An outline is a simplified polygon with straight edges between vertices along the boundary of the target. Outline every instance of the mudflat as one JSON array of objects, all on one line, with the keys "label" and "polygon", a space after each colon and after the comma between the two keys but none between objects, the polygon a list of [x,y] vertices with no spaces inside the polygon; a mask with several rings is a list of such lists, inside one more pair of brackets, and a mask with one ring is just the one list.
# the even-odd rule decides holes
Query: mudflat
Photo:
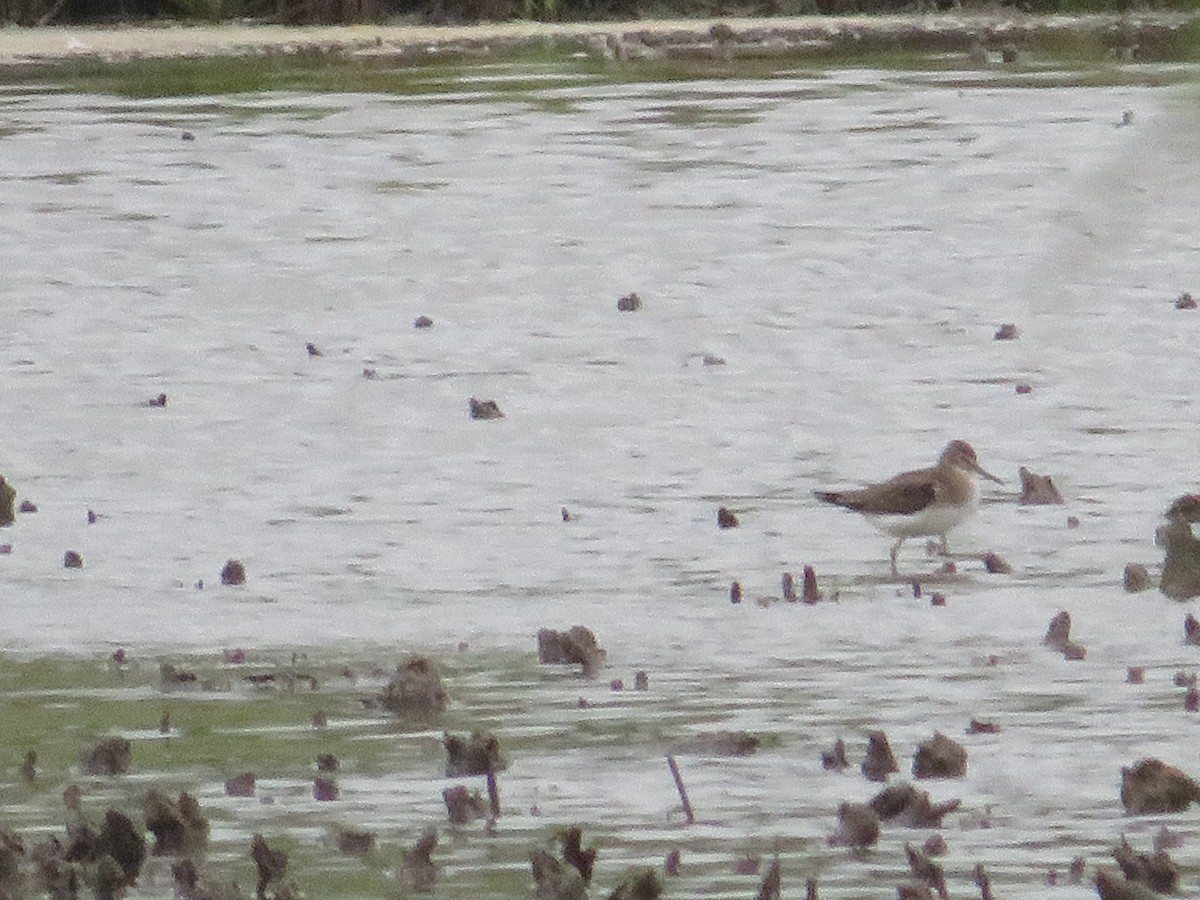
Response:
[{"label": "mudflat", "polygon": [[209,25],[164,24],[132,27],[76,27],[0,28],[0,64],[90,57],[109,59],[234,55],[321,50],[332,52],[381,53],[429,52],[459,46],[480,51],[527,42],[580,40],[609,47],[631,39],[683,43],[761,43],[775,38],[793,42],[799,40],[820,41],[838,37],[929,36],[991,41],[1042,32],[1177,29],[1199,21],[1195,14],[1153,14],[1034,16],[1010,10],[923,15],[700,19],[551,23],[520,21],[445,26],[415,25],[282,26],[236,23]]}]

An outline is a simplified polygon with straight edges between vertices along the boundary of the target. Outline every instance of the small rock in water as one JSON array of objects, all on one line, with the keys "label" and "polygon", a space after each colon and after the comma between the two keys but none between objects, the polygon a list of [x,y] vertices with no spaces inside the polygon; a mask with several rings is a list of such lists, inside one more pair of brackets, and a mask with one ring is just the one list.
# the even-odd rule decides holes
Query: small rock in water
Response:
[{"label": "small rock in water", "polygon": [[1071,618],[1068,612],[1062,611],[1055,616],[1051,621],[1043,641],[1044,644],[1062,653],[1067,660],[1079,660],[1085,658],[1086,652],[1082,646],[1075,643],[1070,639]]},{"label": "small rock in water", "polygon": [[505,417],[495,400],[479,400],[473,397],[469,399],[469,411],[471,419],[492,420]]},{"label": "small rock in water", "polygon": [[677,876],[680,874],[681,856],[681,851],[676,847],[670,850],[667,855],[664,862],[664,871],[667,876]]},{"label": "small rock in water", "polygon": [[756,900],[781,900],[781,868],[780,859],[776,855],[761,881]]},{"label": "small rock in water", "polygon": [[437,876],[437,867],[430,857],[437,844],[437,831],[430,828],[417,840],[413,848],[403,854],[402,871],[404,882],[415,893],[429,893],[433,891]]},{"label": "small rock in water", "polygon": [[726,365],[726,361],[724,358],[708,354],[705,354],[702,359],[703,366],[721,366]]},{"label": "small rock in water", "polygon": [[415,655],[399,666],[378,699],[382,706],[397,715],[414,718],[435,718],[445,711],[449,702],[437,665],[427,657]]},{"label": "small rock in water", "polygon": [[931,605],[937,607],[944,607],[948,604],[945,595],[940,592],[934,592],[930,598]]},{"label": "small rock in water", "polygon": [[906,843],[904,847],[913,876],[920,882],[935,890],[940,898],[949,898],[946,886],[942,867],[931,859],[927,853]]},{"label": "small rock in water", "polygon": [[265,899],[267,887],[281,880],[287,869],[288,859],[286,852],[270,848],[261,834],[255,834],[252,840],[251,855],[257,869],[258,877],[256,896]]},{"label": "small rock in water", "polygon": [[739,581],[734,581],[732,582],[730,590],[730,603],[737,604],[742,601],[742,588]]},{"label": "small rock in water", "polygon": [[1200,645],[1200,623],[1193,614],[1189,613],[1185,616],[1184,625],[1184,643],[1191,645]]},{"label": "small rock in water", "polygon": [[362,378],[370,380],[377,378],[377,370],[372,367],[364,367],[362,370]]},{"label": "small rock in water", "polygon": [[726,529],[738,527],[740,523],[736,515],[727,508],[722,506],[718,509],[717,516],[717,521],[719,528]]},{"label": "small rock in water", "polygon": [[570,826],[562,831],[559,835],[561,854],[564,861],[575,868],[583,878],[585,882],[590,882],[597,854],[595,847],[584,849],[582,845],[582,829],[577,826]]},{"label": "small rock in water", "polygon": [[537,636],[539,664],[580,664],[586,677],[590,678],[595,677],[603,666],[606,658],[606,653],[599,645],[593,632],[584,626],[576,625],[566,632],[561,632],[546,628],[540,629]]},{"label": "small rock in water", "polygon": [[146,406],[156,408],[164,408],[167,404],[167,396],[165,393],[161,393],[146,402]]},{"label": "small rock in water", "polygon": [[1007,340],[1012,340],[1017,338],[1019,334],[1018,330],[1015,324],[1011,323],[1003,323],[997,330],[994,335],[994,340],[1000,341]]},{"label": "small rock in water", "polygon": [[640,691],[647,691],[649,688],[649,682],[648,675],[644,670],[640,670],[635,673],[635,690]]},{"label": "small rock in water", "polygon": [[1130,684],[1143,684],[1145,681],[1145,667],[1133,666],[1127,668],[1127,673],[1126,682]]},{"label": "small rock in water", "polygon": [[1022,465],[1019,469],[1019,475],[1021,483],[1021,493],[1017,502],[1023,505],[1040,505],[1063,504],[1064,500],[1050,476],[1035,474]]},{"label": "small rock in water", "polygon": [[209,822],[203,815],[195,798],[187,792],[181,792],[176,802],[156,790],[152,790],[145,796],[144,807],[146,827],[156,838],[151,854],[172,856],[202,852],[207,845],[209,833]]},{"label": "small rock in water", "polygon": [[26,781],[33,782],[36,778],[37,753],[33,750],[29,750],[26,754],[19,770],[21,777]]},{"label": "small rock in water", "polygon": [[1192,310],[1197,309],[1198,304],[1195,298],[1188,292],[1183,292],[1177,299],[1174,304],[1175,308],[1181,310]]},{"label": "small rock in water", "polygon": [[1123,576],[1123,586],[1125,591],[1131,593],[1145,591],[1151,586],[1149,572],[1144,565],[1132,562],[1125,565]]},{"label": "small rock in water", "polygon": [[1025,383],[1018,383],[1015,387],[1016,394],[1021,395],[1026,395],[1032,393],[1033,389],[1032,385]]},{"label": "small rock in water", "polygon": [[942,835],[938,834],[933,834],[925,840],[922,846],[923,851],[930,856],[937,856],[944,855],[948,850],[947,843]]},{"label": "small rock in water", "polygon": [[828,837],[827,842],[830,846],[848,846],[854,850],[861,850],[874,845],[878,840],[880,832],[880,817],[871,806],[855,803],[841,803],[838,812],[838,824],[833,833]]},{"label": "small rock in water", "polygon": [[65,568],[73,568],[77,569],[83,567],[83,558],[79,553],[73,550],[69,550],[64,553],[63,564]]},{"label": "small rock in water", "polygon": [[256,778],[253,773],[247,772],[232,777],[226,780],[224,785],[225,795],[233,797],[249,797],[255,795],[256,785]]},{"label": "small rock in water", "polygon": [[932,738],[919,744],[914,756],[912,771],[915,778],[959,778],[965,776],[967,767],[967,751],[962,745],[940,733],[935,731]]},{"label": "small rock in water", "polygon": [[572,516],[567,507],[564,506],[560,509],[562,521],[567,522],[572,520]]},{"label": "small rock in water", "polygon": [[366,856],[374,850],[376,845],[376,838],[375,833],[355,830],[339,830],[336,837],[338,851],[344,855],[355,856]]},{"label": "small rock in water", "polygon": [[962,800],[956,799],[935,804],[931,800],[928,792],[920,790],[905,781],[883,789],[871,799],[869,804],[882,821],[889,821],[906,827],[925,828],[940,828],[945,815],[959,808]]},{"label": "small rock in water", "polygon": [[443,738],[443,744],[447,753],[446,778],[452,778],[492,773],[506,770],[507,764],[501,754],[498,739],[491,733],[476,731],[466,738],[446,733]]},{"label": "small rock in water", "polygon": [[994,734],[1000,732],[1000,727],[994,723],[982,721],[972,718],[966,730],[966,734]]},{"label": "small rock in water", "polygon": [[427,329],[432,327],[434,323],[430,317],[426,315],[420,315],[415,318],[413,324],[415,329]]},{"label": "small rock in water", "polygon": [[987,572],[991,574],[1011,574],[1012,570],[1011,565],[996,553],[990,551],[985,553],[982,559],[984,565]]},{"label": "small rock in water", "polygon": [[791,572],[784,572],[782,576],[782,592],[784,600],[791,602],[796,602],[799,598],[795,591],[794,578]]},{"label": "small rock in water", "polygon": [[244,564],[239,560],[230,558],[225,564],[220,573],[220,579],[222,584],[227,585],[244,585],[246,578],[246,573]]},{"label": "small rock in water", "polygon": [[312,342],[307,342],[305,346],[308,356],[313,357],[320,357],[324,355],[322,351]]},{"label": "small rock in water", "polygon": [[456,825],[464,825],[475,819],[484,818],[487,814],[487,805],[478,790],[471,792],[464,786],[458,785],[443,790],[442,795],[447,809],[449,821]]},{"label": "small rock in water", "polygon": [[111,737],[103,740],[83,754],[80,763],[82,771],[88,775],[112,776],[126,773],[131,765],[131,743],[125,738]]},{"label": "small rock in water", "polygon": [[327,777],[318,777],[314,778],[313,793],[314,799],[318,801],[335,801],[339,799],[340,793],[335,779]]},{"label": "small rock in water", "polygon": [[616,304],[619,311],[636,311],[642,309],[642,302],[640,297],[635,291],[618,299]]},{"label": "small rock in water", "polygon": [[0,526],[11,526],[15,521],[14,503],[16,496],[16,491],[7,482],[4,477],[0,474]]},{"label": "small rock in water", "polygon": [[814,604],[818,602],[822,599],[822,595],[818,588],[815,570],[812,565],[805,565],[803,574],[804,576],[801,600],[807,604]]},{"label": "small rock in water", "polygon": [[335,772],[339,770],[340,766],[340,762],[337,756],[331,753],[322,753],[317,756],[315,762],[318,771],[325,773]]},{"label": "small rock in water", "polygon": [[1188,688],[1185,694],[1184,707],[1186,712],[1195,712],[1200,711],[1200,690],[1193,686]]},{"label": "small rock in water", "polygon": [[94,511],[89,508],[87,511],[87,524],[95,524],[97,520],[97,515]]},{"label": "small rock in water", "polygon": [[35,513],[38,511],[38,507],[30,500],[26,499],[21,502],[17,510],[22,513]]},{"label": "small rock in water", "polygon": [[1155,758],[1144,758],[1128,768],[1122,768],[1120,798],[1127,813],[1133,815],[1180,812],[1187,809],[1191,803],[1200,800],[1200,785],[1180,770]]},{"label": "small rock in water", "polygon": [[821,761],[824,769],[830,771],[841,771],[849,767],[844,740],[839,737],[832,748],[821,753]]},{"label": "small rock in water", "polygon": [[193,132],[187,130],[183,130],[181,134],[181,140],[186,141],[195,141],[195,136]]},{"label": "small rock in water", "polygon": [[886,781],[889,774],[900,771],[885,733],[880,730],[868,731],[868,745],[866,757],[861,765],[862,772],[869,781]]}]

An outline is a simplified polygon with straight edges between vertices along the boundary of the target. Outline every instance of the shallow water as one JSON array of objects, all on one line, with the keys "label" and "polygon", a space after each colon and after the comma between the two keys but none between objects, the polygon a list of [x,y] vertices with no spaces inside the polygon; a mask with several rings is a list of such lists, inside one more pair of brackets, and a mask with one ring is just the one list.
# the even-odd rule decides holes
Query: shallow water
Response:
[{"label": "shallow water", "polygon": [[[820,877],[823,897],[891,896],[904,871],[903,843],[927,834],[893,827],[863,860],[823,845],[841,800],[866,800],[878,786],[821,771],[818,752],[843,735],[857,764],[869,727],[886,729],[902,765],[935,729],[965,741],[971,755],[966,779],[932,784],[931,794],[965,801],[946,821],[951,891],[970,896],[970,867],[982,861],[1001,897],[1047,897],[1044,875],[1078,855],[1100,864],[1123,832],[1141,850],[1164,820],[1183,835],[1184,894],[1200,884],[1196,815],[1124,818],[1117,795],[1121,766],[1152,755],[1195,772],[1195,723],[1171,677],[1200,653],[1181,644],[1183,609],[1155,592],[1127,596],[1120,585],[1125,562],[1156,563],[1153,529],[1172,498],[1195,488],[1197,315],[1171,306],[1194,283],[1200,102],[1188,68],[1142,67],[1104,73],[833,70],[778,72],[774,78],[619,83],[482,66],[424,96],[289,93],[139,101],[24,87],[0,91],[5,326],[0,332],[4,476],[40,508],[3,532],[4,644],[15,654],[207,654],[231,645],[328,657],[430,651],[447,665],[457,724],[483,723],[514,744],[499,835],[489,845],[478,828],[443,853],[442,897],[498,891],[486,873],[512,868],[510,896],[528,896],[527,848],[575,821],[602,841],[599,896],[627,865],[683,848],[684,872],[666,896],[752,897],[758,879],[731,874],[738,856],[783,852],[785,897],[803,896],[803,877]],[[953,437],[968,439],[1006,487],[988,486],[980,513],[951,537],[960,572],[920,599],[887,577],[887,540],[854,516],[818,504],[810,492],[928,464]],[[423,736],[428,763],[345,784],[337,816],[376,825],[394,848],[441,815],[437,729]],[[270,810],[227,802],[214,779],[201,802],[223,805],[229,858],[253,830],[278,830],[319,848],[326,807],[305,796],[303,772]],[[674,739],[714,728],[748,729],[766,740],[750,759],[680,758],[701,825],[683,828],[662,754]],[[588,624],[609,654],[599,683],[534,666],[535,631]],[[756,604],[807,563],[837,604]],[[1069,663],[1040,645],[1049,618],[1069,609],[1088,659]],[[1017,506],[1018,465],[1055,477],[1066,506]],[[921,575],[940,565],[913,540],[902,555],[903,570]],[[248,585],[222,588],[217,574],[229,556],[246,562]],[[648,671],[650,693],[610,692],[606,681]],[[471,421],[470,397],[495,398],[506,418]],[[977,558],[991,549],[1013,563],[1013,575],[987,575]],[[360,712],[351,730],[368,743],[390,731]],[[1001,734],[962,737],[971,716],[1001,724]],[[716,529],[719,505],[737,511],[740,529]],[[639,292],[645,308],[619,314],[616,298]],[[992,340],[1001,322],[1018,324],[1018,341]],[[1129,665],[1147,666],[1146,685],[1124,684]],[[82,553],[83,570],[61,568],[65,549]],[[1095,895],[1087,885],[1052,889],[1063,898]],[[732,579],[747,589],[740,607],[727,602]]]}]

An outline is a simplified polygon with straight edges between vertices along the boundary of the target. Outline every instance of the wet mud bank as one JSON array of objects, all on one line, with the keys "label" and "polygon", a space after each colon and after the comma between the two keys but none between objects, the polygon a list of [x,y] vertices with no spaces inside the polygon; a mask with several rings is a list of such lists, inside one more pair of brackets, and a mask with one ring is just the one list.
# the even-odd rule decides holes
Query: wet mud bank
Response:
[{"label": "wet mud bank", "polygon": [[226,25],[209,27],[61,28],[0,30],[0,64],[14,65],[77,61],[119,62],[143,59],[282,55],[394,60],[442,59],[459,55],[469,58],[506,58],[534,53],[544,57],[582,55],[616,59],[802,59],[840,58],[867,53],[967,53],[975,63],[1014,62],[1021,52],[1050,53],[1128,61],[1186,60],[1195,56],[1200,16],[1181,13],[1040,16],[990,13],[919,16],[805,17],[573,23],[500,23],[466,26],[371,26],[301,27]]}]

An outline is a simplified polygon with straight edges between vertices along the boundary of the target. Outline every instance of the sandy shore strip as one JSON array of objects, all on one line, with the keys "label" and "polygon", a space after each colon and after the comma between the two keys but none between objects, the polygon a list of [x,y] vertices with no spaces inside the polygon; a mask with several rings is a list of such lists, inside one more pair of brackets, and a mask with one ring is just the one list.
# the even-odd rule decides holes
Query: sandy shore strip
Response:
[{"label": "sandy shore strip", "polygon": [[0,29],[0,65],[86,58],[116,60],[320,51],[362,53],[432,52],[459,47],[483,50],[491,46],[513,46],[525,42],[581,40],[600,47],[620,48],[626,44],[721,42],[747,44],[786,40],[789,44],[887,36],[989,41],[1032,34],[1103,32],[1141,34],[1147,29],[1172,31],[1200,22],[1200,14],[1158,14],[1035,16],[1004,10],[989,13],[887,16],[746,18],[552,23],[522,21],[459,26],[388,25],[316,26],[301,27],[243,24],[199,25],[160,25],[145,27],[8,27]]}]

